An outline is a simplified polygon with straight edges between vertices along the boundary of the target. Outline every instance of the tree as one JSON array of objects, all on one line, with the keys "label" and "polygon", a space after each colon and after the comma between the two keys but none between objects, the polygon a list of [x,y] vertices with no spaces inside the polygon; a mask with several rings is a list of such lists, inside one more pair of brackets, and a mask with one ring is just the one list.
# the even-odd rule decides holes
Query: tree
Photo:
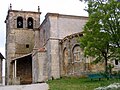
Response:
[{"label": "tree", "polygon": [[95,61],[93,62],[97,63],[101,61],[104,61],[105,65],[105,72],[108,72],[107,68],[108,64],[108,61],[111,60],[120,59],[120,2],[116,2],[115,0],[109,0],[104,2],[100,0],[88,0],[88,9],[86,11],[88,12],[89,16],[89,17],[88,21],[84,27],[83,36],[80,40],[81,47],[85,50],[84,51],[85,56],[91,56],[95,58]]}]

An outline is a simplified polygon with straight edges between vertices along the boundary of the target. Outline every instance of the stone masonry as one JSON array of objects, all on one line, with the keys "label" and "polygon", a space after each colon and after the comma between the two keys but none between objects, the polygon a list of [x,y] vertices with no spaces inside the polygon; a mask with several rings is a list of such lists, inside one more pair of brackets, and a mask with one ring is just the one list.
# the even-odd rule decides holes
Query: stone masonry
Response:
[{"label": "stone masonry", "polygon": [[[17,66],[16,68],[17,64],[17,59],[15,58],[18,58],[27,54],[31,53],[33,51],[34,45],[34,29],[39,27],[40,23],[40,12],[38,11],[39,12],[26,11],[12,10],[12,6],[10,6],[10,9],[8,11],[7,16],[5,21],[6,25],[6,52],[7,68],[6,78],[7,80],[7,84],[9,84],[9,80],[10,82],[12,78],[16,78],[17,74]],[[27,25],[33,25],[31,27]],[[30,24],[29,23],[30,21]]]},{"label": "stone masonry", "polygon": [[93,60],[93,58],[85,58],[83,54],[83,50],[80,47],[80,42],[78,42],[78,39],[82,37],[83,35],[82,31],[84,26],[88,19],[88,17],[83,16],[79,16],[65,15],[57,13],[47,13],[43,22],[40,25],[40,10],[38,6],[38,12],[28,11],[11,10],[13,9],[11,7],[8,11],[8,14],[5,21],[6,25],[6,50],[7,70],[7,84],[24,84],[39,83],[44,82],[50,79],[55,79],[59,78],[63,76],[83,76],[87,73],[89,72],[93,72],[102,71],[104,66],[101,62],[97,65],[92,65],[91,63]]}]

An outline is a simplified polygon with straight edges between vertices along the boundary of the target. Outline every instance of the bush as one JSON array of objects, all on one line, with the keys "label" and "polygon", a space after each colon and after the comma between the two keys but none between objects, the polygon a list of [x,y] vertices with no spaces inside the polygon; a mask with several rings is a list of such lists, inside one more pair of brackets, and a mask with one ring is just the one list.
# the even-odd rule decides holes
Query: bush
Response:
[{"label": "bush", "polygon": [[120,83],[114,83],[112,84],[108,85],[110,86],[104,87],[99,87],[93,90],[120,90]]}]

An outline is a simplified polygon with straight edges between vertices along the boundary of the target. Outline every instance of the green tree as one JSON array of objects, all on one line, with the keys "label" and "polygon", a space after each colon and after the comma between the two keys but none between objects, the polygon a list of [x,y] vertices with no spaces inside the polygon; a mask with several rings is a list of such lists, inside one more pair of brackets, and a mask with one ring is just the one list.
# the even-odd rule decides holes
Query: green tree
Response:
[{"label": "green tree", "polygon": [[118,59],[120,58],[120,2],[116,2],[115,0],[109,0],[105,2],[104,2],[101,0],[88,0],[88,9],[85,10],[89,13],[89,17],[88,21],[84,27],[83,36],[80,40],[81,47],[85,50],[84,51],[85,56],[91,56],[95,58],[94,62],[97,63],[101,61],[103,61],[105,64],[105,72],[108,72],[107,68],[108,62],[109,60],[113,60]]}]

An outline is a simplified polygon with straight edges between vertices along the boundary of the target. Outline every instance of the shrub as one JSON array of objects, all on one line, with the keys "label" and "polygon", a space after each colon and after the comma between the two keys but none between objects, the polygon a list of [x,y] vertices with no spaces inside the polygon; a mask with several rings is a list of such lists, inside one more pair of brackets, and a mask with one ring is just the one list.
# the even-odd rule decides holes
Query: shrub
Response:
[{"label": "shrub", "polygon": [[110,86],[104,87],[99,87],[93,90],[120,90],[120,83],[114,83],[112,84],[108,85]]}]

